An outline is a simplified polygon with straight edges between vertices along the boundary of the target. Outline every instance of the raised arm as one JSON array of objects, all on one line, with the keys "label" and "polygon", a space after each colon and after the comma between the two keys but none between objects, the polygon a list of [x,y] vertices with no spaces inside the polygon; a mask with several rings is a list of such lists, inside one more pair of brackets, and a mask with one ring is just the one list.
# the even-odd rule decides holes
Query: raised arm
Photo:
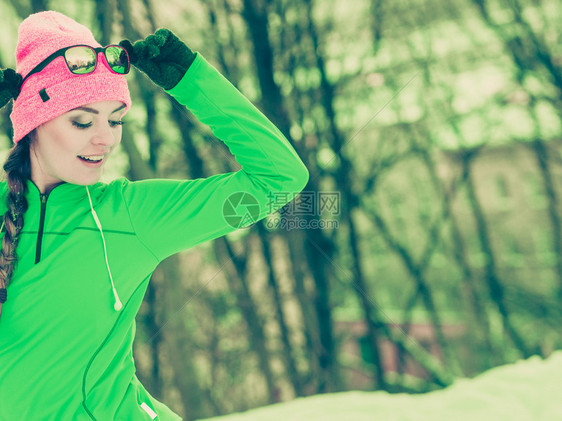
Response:
[{"label": "raised arm", "polygon": [[[159,260],[208,240],[216,238],[264,218],[290,201],[303,189],[309,178],[308,170],[287,140],[274,125],[200,54],[196,53],[193,60],[185,74],[177,84],[167,92],[184,105],[203,123],[209,126],[215,136],[226,144],[242,168],[237,171],[192,180],[154,179],[132,182],[121,178],[123,198],[127,206],[132,224],[139,238]],[[240,200],[247,200],[241,207],[249,211],[245,224],[231,217]]]}]

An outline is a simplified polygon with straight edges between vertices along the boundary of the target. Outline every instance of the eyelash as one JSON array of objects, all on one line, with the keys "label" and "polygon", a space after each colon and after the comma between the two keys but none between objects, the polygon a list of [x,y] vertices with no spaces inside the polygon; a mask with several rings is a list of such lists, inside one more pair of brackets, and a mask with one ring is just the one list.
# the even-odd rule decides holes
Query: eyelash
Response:
[{"label": "eyelash", "polygon": [[[73,121],[72,124],[77,127],[81,129],[85,129],[91,126],[92,124],[93,123],[82,124],[75,121]],[[109,121],[110,125],[113,127],[121,126],[126,122],[122,121]]]}]

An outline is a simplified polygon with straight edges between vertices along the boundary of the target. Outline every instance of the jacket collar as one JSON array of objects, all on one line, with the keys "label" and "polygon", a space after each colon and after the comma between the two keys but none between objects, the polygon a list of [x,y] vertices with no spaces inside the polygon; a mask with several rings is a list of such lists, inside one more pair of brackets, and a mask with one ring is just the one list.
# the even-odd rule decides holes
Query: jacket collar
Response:
[{"label": "jacket collar", "polygon": [[[47,203],[49,206],[66,205],[84,200],[88,203],[88,198],[86,190],[86,186],[73,184],[64,182],[56,186],[48,193]],[[41,200],[41,194],[39,189],[31,179],[27,179],[27,185],[28,191],[26,194],[26,199],[28,200],[28,204],[31,206],[36,204],[40,206]],[[89,186],[91,192],[93,187],[94,186]]]}]

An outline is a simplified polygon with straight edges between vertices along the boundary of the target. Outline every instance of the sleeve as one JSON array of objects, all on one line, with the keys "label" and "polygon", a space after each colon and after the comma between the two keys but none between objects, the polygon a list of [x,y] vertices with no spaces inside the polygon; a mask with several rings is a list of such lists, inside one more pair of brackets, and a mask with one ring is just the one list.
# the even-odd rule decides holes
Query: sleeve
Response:
[{"label": "sleeve", "polygon": [[203,123],[209,126],[215,136],[225,143],[242,168],[238,171],[214,175],[209,177],[187,180],[165,179],[152,179],[123,182],[122,192],[132,225],[139,239],[160,261],[171,255],[199,244],[219,237],[260,220],[290,202],[303,189],[309,178],[308,170],[291,145],[275,125],[270,121],[198,52],[196,58],[180,82],[167,92],[184,105]]}]

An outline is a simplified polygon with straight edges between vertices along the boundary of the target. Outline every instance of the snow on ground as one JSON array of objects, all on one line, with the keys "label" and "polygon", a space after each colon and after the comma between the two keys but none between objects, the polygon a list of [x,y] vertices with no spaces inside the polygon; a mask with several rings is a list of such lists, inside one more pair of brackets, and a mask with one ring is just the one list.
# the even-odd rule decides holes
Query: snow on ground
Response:
[{"label": "snow on ground", "polygon": [[420,420],[443,421],[553,421],[562,420],[562,351],[556,351],[545,359],[536,356],[508,365],[496,367],[470,379],[457,379],[454,384],[444,389],[422,394],[389,394],[383,391],[373,392],[364,392],[356,391],[318,395],[263,407],[240,413],[206,419],[205,421],[369,421],[377,420],[392,421],[416,421]]}]

